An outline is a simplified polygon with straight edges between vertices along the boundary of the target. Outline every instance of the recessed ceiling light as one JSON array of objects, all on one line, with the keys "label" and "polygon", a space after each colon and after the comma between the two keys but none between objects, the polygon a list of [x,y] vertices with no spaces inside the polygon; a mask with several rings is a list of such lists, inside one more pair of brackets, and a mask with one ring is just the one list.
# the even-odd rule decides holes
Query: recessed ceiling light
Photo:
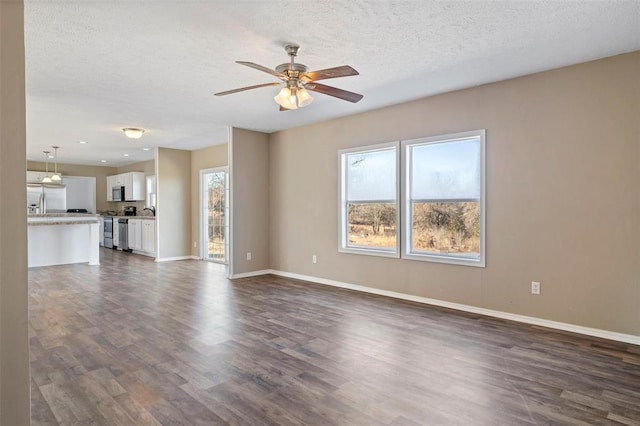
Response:
[{"label": "recessed ceiling light", "polygon": [[129,157],[129,154],[123,154],[124,157]]},{"label": "recessed ceiling light", "polygon": [[87,142],[85,141],[79,141],[79,144],[87,144]]},{"label": "recessed ceiling light", "polygon": [[101,160],[102,163],[106,163],[108,161],[104,159]]},{"label": "recessed ceiling light", "polygon": [[143,148],[144,151],[148,151],[152,148]]}]

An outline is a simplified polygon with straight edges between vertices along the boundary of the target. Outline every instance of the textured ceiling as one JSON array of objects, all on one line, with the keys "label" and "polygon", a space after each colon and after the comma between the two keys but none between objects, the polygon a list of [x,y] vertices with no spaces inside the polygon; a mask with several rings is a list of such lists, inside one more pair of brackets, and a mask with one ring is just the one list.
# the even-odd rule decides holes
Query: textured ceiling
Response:
[{"label": "textured ceiling", "polygon": [[[143,146],[194,149],[226,142],[228,126],[271,132],[374,109],[432,95],[640,49],[640,1],[575,1],[384,1],[380,0],[316,1],[233,1],[175,0],[99,1],[25,0],[25,29],[27,88],[27,157],[43,161],[42,150],[60,144],[59,162],[117,166],[153,158],[153,151],[142,151]],[[302,45],[297,60],[312,70],[347,64],[357,69],[361,75],[330,80],[325,83],[365,95],[357,105],[314,92],[314,102],[302,110],[280,112],[273,99],[279,88],[268,87],[221,97],[212,96],[215,92],[278,80],[272,76],[234,63],[237,59],[254,62],[272,68],[289,60],[282,47],[287,41]],[[132,126],[148,129],[142,140],[128,140],[119,129]]]}]

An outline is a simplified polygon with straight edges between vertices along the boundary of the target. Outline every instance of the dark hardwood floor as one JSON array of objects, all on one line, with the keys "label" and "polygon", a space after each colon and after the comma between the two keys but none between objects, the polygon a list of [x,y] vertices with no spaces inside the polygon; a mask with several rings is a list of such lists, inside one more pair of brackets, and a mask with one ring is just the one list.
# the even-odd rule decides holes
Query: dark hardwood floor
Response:
[{"label": "dark hardwood floor", "polygon": [[196,261],[157,263],[145,257],[101,249],[101,266],[74,265],[37,268],[29,270],[32,424],[179,425],[203,424],[280,425],[438,425],[619,424],[640,425],[640,347],[563,333],[496,319],[271,276],[228,281],[220,265]]}]

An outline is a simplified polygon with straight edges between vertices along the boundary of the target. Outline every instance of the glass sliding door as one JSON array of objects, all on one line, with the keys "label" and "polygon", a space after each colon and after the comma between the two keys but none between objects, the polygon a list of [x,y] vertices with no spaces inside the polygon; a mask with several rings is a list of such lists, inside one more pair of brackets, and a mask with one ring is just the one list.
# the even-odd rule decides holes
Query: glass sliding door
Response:
[{"label": "glass sliding door", "polygon": [[201,192],[201,245],[202,251],[201,255],[203,259],[226,264],[228,259],[228,247],[229,213],[228,205],[229,193],[228,177],[227,168],[221,168],[201,170]]}]

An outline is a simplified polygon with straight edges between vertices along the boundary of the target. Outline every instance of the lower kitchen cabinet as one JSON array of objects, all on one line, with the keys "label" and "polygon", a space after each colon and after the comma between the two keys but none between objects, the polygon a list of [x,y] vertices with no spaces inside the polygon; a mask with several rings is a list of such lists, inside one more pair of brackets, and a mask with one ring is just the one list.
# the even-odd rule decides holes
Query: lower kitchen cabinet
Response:
[{"label": "lower kitchen cabinet", "polygon": [[128,219],[128,245],[130,249],[139,251],[142,250],[142,240],[141,236],[142,220],[138,219]]},{"label": "lower kitchen cabinet", "polygon": [[119,226],[117,217],[113,217],[113,226],[112,230],[113,238],[113,244],[114,248],[118,248],[121,249],[123,248],[118,246],[120,246],[119,239]]},{"label": "lower kitchen cabinet", "polygon": [[141,234],[142,242],[142,251],[149,253],[156,253],[155,242],[155,227],[156,225],[155,220],[142,220],[142,230]]},{"label": "lower kitchen cabinet", "polygon": [[128,224],[128,240],[129,248],[135,251],[151,254],[155,254],[155,220],[139,219],[129,219]]}]

